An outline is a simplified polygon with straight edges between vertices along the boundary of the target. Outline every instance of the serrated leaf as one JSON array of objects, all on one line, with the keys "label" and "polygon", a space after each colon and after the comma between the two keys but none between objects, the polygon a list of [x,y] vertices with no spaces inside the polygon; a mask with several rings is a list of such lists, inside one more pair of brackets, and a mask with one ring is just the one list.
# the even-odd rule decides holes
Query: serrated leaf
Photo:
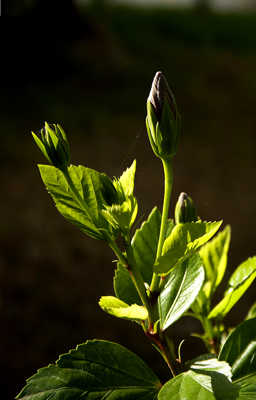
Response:
[{"label": "serrated leaf", "polygon": [[40,370],[28,380],[26,385],[17,397],[17,399],[31,400],[99,400],[152,400],[156,399],[160,384],[159,380],[144,362],[132,352],[117,344],[109,342],[93,340],[78,346],[75,350],[71,350],[68,354],[62,355],[56,363]]},{"label": "serrated leaf", "polygon": [[224,317],[238,301],[246,291],[255,279],[256,275],[256,257],[252,257],[247,260],[240,265],[235,271],[232,275],[228,283],[228,287],[224,294],[224,298],[219,302],[209,314],[208,318],[218,318],[220,319]]},{"label": "serrated leaf", "polygon": [[59,212],[68,220],[80,228],[83,232],[96,239],[103,239],[104,237],[103,231],[108,228],[106,221],[103,218],[99,210],[103,207],[104,201],[102,193],[105,191],[105,182],[106,176],[86,167],[80,166],[70,166],[68,170],[72,181],[81,198],[81,201],[78,200],[70,188],[62,172],[53,166],[45,165],[39,165],[40,174],[49,194],[51,195]]},{"label": "serrated leaf", "polygon": [[218,234],[215,238],[202,247],[199,253],[204,265],[206,274],[206,281],[203,289],[206,297],[210,297],[213,293],[222,280],[226,269],[227,263],[227,258],[231,235],[229,225],[223,231]]},{"label": "serrated leaf", "polygon": [[197,249],[208,241],[217,231],[221,225],[222,221],[216,222],[206,222],[199,221],[195,222],[181,224],[177,224],[173,229],[170,235],[166,239],[164,243],[162,255],[163,256],[159,257],[154,267],[154,271],[160,274],[166,274],[179,262],[190,252]]},{"label": "serrated leaf", "polygon": [[102,296],[99,302],[100,307],[106,312],[116,317],[131,320],[146,320],[148,317],[148,313],[145,307],[137,305],[138,304],[129,305],[117,298],[112,296]]},{"label": "serrated leaf", "polygon": [[253,318],[242,323],[231,332],[224,344],[220,352],[219,356],[219,360],[223,360],[228,362],[232,367],[232,373],[234,378],[238,378],[251,373],[256,373],[256,318]]},{"label": "serrated leaf", "polygon": [[[153,265],[156,257],[161,221],[161,214],[156,206],[150,214],[147,220],[143,222],[140,228],[136,230],[131,243],[132,247],[133,255],[136,266],[140,271],[144,281],[149,285],[151,281],[153,272]],[[117,268],[114,279],[114,288],[116,296],[128,304],[141,304],[141,301],[135,289],[127,269],[117,263]],[[170,219],[168,222],[168,233],[170,233],[174,225]]]},{"label": "serrated leaf", "polygon": [[120,229],[124,232],[129,231],[135,220],[137,215],[138,207],[137,201],[134,196],[130,196],[121,204],[114,204],[110,206],[106,206],[102,213],[106,220],[112,225],[114,229]]},{"label": "serrated leaf", "polygon": [[134,190],[134,184],[136,168],[136,160],[134,160],[131,166],[132,167],[127,168],[124,172],[119,179],[118,179],[123,189],[125,196],[128,197],[132,195]]},{"label": "serrated leaf", "polygon": [[206,371],[203,373],[197,373],[191,370],[181,374],[167,382],[161,389],[158,396],[158,400],[236,400],[239,389],[228,380],[225,375],[222,374],[215,371]]},{"label": "serrated leaf", "polygon": [[204,280],[204,270],[201,259],[198,254],[193,254],[175,267],[168,276],[168,280],[158,298],[158,306],[160,318],[160,326],[162,330],[166,329],[178,319],[181,317],[184,312],[188,310],[191,305],[194,301],[200,290]]}]

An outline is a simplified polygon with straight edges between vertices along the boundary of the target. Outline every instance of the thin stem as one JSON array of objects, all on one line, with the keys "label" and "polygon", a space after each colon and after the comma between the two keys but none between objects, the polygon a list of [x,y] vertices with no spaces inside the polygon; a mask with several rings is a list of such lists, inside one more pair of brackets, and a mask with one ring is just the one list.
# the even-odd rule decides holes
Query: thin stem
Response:
[{"label": "thin stem", "polygon": [[207,348],[211,353],[215,354],[217,353],[216,348],[216,342],[215,342],[213,329],[211,321],[207,317],[202,317],[201,320],[202,325],[205,331],[205,339],[204,341]]},{"label": "thin stem", "polygon": [[[170,204],[171,194],[173,182],[173,173],[172,166],[171,162],[166,160],[162,160],[164,172],[164,180],[165,188],[163,206],[160,231],[156,257],[156,262],[160,256],[161,256],[167,228],[167,223]],[[151,292],[157,291],[159,289],[160,277],[154,272],[150,288]]]},{"label": "thin stem", "polygon": [[163,332],[159,334],[160,333],[156,333],[149,331],[145,334],[149,337],[153,344],[157,349],[168,366],[174,378],[176,376],[176,372],[174,368],[172,359],[168,345],[165,337]]},{"label": "thin stem", "polygon": [[[149,326],[151,326],[153,321],[152,316],[152,312],[144,283],[142,276],[139,270],[135,267],[133,262],[128,263],[127,259],[125,257],[117,245],[114,241],[110,241],[109,245],[114,252],[116,256],[117,256],[122,265],[126,267],[129,273],[135,287],[145,308],[146,308],[148,312],[148,316]],[[128,245],[126,251],[127,249],[127,253],[130,253],[129,249],[129,245]],[[131,254],[128,254],[128,256],[131,260]]]}]

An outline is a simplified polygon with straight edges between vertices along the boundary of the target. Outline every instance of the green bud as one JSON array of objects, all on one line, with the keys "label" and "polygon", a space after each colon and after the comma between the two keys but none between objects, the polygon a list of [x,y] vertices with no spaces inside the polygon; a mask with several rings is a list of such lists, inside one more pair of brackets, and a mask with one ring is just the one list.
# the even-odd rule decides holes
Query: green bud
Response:
[{"label": "green bud", "polygon": [[118,193],[113,183],[109,177],[106,174],[102,173],[101,172],[100,178],[102,186],[101,192],[103,200],[106,204],[108,206],[118,203],[119,199]]},{"label": "green bud", "polygon": [[44,127],[40,131],[37,136],[33,131],[32,135],[37,145],[44,155],[49,162],[61,170],[66,170],[70,163],[70,149],[65,132],[61,126],[56,124],[49,125],[46,121]]},{"label": "green bud", "polygon": [[147,102],[147,112],[146,123],[148,134],[152,149],[157,156],[162,159],[171,159],[176,154],[177,144],[180,128],[180,116],[177,109],[175,98],[171,90],[165,77],[162,72],[157,72],[154,78],[149,96]]},{"label": "green bud", "polygon": [[189,197],[186,193],[182,192],[180,195],[176,204],[175,211],[175,222],[176,224],[190,222],[196,222],[198,219],[195,206],[193,201],[191,197]]}]

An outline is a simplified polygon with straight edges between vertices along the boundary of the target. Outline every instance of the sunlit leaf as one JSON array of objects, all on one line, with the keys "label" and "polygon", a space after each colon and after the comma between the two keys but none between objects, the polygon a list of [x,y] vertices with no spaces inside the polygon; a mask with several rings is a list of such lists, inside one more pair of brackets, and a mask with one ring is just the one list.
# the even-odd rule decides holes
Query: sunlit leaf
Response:
[{"label": "sunlit leaf", "polygon": [[102,296],[99,302],[100,307],[106,312],[110,314],[119,318],[127,319],[132,320],[146,320],[148,316],[148,313],[145,307],[137,305],[138,304],[129,305],[117,298],[112,296]]},{"label": "sunlit leaf", "polygon": [[214,308],[210,313],[208,317],[211,318],[223,318],[239,300],[253,282],[256,276],[256,257],[252,257],[247,260],[240,265],[235,271],[232,275],[228,283],[228,287],[224,294],[223,298]]},{"label": "sunlit leaf", "polygon": [[104,201],[103,195],[105,192],[106,184],[105,182],[108,178],[103,174],[91,169],[81,166],[70,166],[68,169],[71,179],[75,188],[79,194],[80,200],[74,194],[66,180],[64,174],[58,169],[53,166],[45,165],[38,165],[42,179],[48,191],[52,197],[59,212],[68,220],[80,228],[83,232],[96,239],[105,239],[104,231],[109,229],[108,225],[99,211],[103,207]]},{"label": "sunlit leaf", "polygon": [[45,368],[40,369],[35,375],[28,379],[26,385],[16,399],[31,400],[114,400],[155,400],[160,386],[159,380],[144,362],[134,354],[120,345],[110,342],[93,340],[79,346],[67,354],[62,355],[56,363]]},{"label": "sunlit leaf", "polygon": [[190,364],[190,369],[196,371],[194,372],[198,372],[209,371],[207,372],[214,371],[220,373],[224,375],[231,381],[232,374],[231,370],[231,366],[225,361],[218,360],[214,355],[207,355],[203,356],[200,356]]},{"label": "sunlit leaf", "polygon": [[136,160],[134,160],[131,166],[132,167],[127,168],[124,172],[119,179],[119,183],[120,182],[124,192],[125,196],[127,197],[132,195],[134,190],[134,184],[136,168]]},{"label": "sunlit leaf", "polygon": [[229,381],[225,375],[215,371],[205,371],[201,374],[191,370],[177,376],[166,383],[161,389],[158,396],[158,400],[236,400],[239,389]]},{"label": "sunlit leaf", "polygon": [[256,317],[256,301],[250,308],[245,319],[249,319],[254,318]]},{"label": "sunlit leaf", "polygon": [[200,251],[200,257],[202,258],[205,269],[206,275],[206,281],[204,287],[204,292],[207,297],[211,296],[211,295],[223,279],[227,264],[227,258],[230,240],[230,228],[228,225],[223,231],[218,234],[215,238],[203,246]]},{"label": "sunlit leaf", "polygon": [[205,222],[200,221],[196,222],[179,224],[174,227],[170,235],[166,239],[164,243],[162,255],[156,262],[154,267],[154,271],[160,274],[165,274],[169,272],[181,259],[192,251],[197,249],[208,241],[217,231],[221,225],[222,221],[216,222]]},{"label": "sunlit leaf", "polygon": [[204,270],[201,259],[198,254],[194,254],[186,259],[175,267],[168,276],[167,281],[158,298],[158,306],[160,318],[160,326],[162,330],[166,329],[178,319],[181,317],[184,312],[188,310],[188,309],[194,301],[200,290],[204,280]]}]

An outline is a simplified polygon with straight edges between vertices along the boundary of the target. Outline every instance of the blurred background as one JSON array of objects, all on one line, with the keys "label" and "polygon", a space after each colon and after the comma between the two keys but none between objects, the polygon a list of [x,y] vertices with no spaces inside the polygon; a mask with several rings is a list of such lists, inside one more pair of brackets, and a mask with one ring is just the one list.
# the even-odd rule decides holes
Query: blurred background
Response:
[{"label": "blurred background", "polygon": [[[144,220],[155,205],[161,207],[163,185],[161,165],[151,152],[145,129],[145,105],[155,71],[163,70],[174,92],[183,120],[182,134],[174,166],[175,176],[173,192],[173,204],[182,190],[192,196],[202,219],[211,220],[222,219],[233,228],[227,279],[237,265],[250,256],[255,255],[256,191],[255,183],[256,163],[256,73],[256,2],[251,0],[179,1],[138,1],[124,4],[120,1],[68,1],[30,0],[9,2],[8,11],[9,16],[42,17],[40,24],[36,18],[24,19],[19,34],[10,31],[2,43],[1,62],[2,75],[0,97],[1,160],[0,168],[2,196],[0,234],[0,313],[1,317],[0,350],[1,388],[5,399],[13,399],[28,378],[39,368],[55,361],[58,355],[91,338],[100,338],[119,342],[143,357],[163,379],[168,378],[168,371],[139,328],[103,313],[96,303],[101,295],[112,295],[113,255],[105,244],[86,237],[58,214],[40,179],[36,164],[45,162],[32,140],[30,131],[40,129],[45,121],[61,123],[68,135],[72,151],[72,162],[106,172],[110,176],[117,176],[137,158],[136,193],[140,207],[139,218]],[[183,357],[188,359],[205,350],[198,339],[189,336],[190,332],[200,329],[192,319],[184,318],[171,329],[179,342],[184,337]],[[226,319],[231,326],[241,321],[255,298],[255,284]]]}]

